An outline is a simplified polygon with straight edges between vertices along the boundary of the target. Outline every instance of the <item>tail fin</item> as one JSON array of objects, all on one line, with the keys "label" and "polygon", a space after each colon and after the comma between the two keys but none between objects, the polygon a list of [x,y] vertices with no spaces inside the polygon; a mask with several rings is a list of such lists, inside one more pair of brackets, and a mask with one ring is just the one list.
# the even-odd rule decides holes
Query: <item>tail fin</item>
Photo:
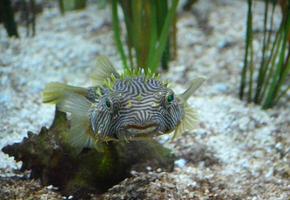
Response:
[{"label": "tail fin", "polygon": [[69,94],[70,93],[74,94],[78,94],[82,96],[86,96],[87,94],[87,89],[79,87],[71,86],[60,83],[54,82],[50,83],[45,87],[43,94],[43,102],[46,103],[54,103],[56,104],[64,100],[65,94]]}]

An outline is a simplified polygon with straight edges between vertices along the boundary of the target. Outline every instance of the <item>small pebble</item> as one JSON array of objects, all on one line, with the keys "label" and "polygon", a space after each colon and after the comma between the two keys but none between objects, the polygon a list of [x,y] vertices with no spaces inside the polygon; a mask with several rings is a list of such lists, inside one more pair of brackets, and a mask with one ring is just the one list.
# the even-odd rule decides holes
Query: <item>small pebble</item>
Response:
[{"label": "small pebble", "polygon": [[229,91],[229,86],[223,83],[218,83],[214,85],[214,88],[218,91],[222,93],[225,93]]},{"label": "small pebble", "polygon": [[147,171],[151,171],[153,169],[149,166],[147,166],[146,169]]},{"label": "small pebble", "polygon": [[187,161],[184,159],[180,159],[175,161],[175,165],[180,168],[182,168],[186,165]]},{"label": "small pebble", "polygon": [[53,185],[51,185],[47,186],[48,191],[49,190],[52,190],[53,189]]}]

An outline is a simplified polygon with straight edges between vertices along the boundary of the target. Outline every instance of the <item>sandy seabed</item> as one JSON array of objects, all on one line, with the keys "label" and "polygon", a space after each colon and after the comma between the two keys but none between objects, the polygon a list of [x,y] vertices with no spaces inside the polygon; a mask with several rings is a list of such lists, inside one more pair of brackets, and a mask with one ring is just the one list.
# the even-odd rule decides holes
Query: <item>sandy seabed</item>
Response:
[{"label": "sandy seabed", "polygon": [[[112,188],[101,197],[105,199],[275,199],[286,200],[290,198],[290,108],[289,97],[273,109],[265,111],[258,106],[246,103],[238,99],[239,84],[244,52],[244,40],[247,5],[245,1],[213,0],[200,1],[190,12],[180,12],[178,18],[178,60],[170,62],[170,71],[161,75],[172,81],[176,93],[182,92],[193,76],[202,75],[207,77],[207,81],[190,100],[190,104],[198,111],[200,123],[198,128],[185,134],[176,141],[170,143],[170,136],[161,137],[163,144],[172,149],[178,157],[173,172],[152,171],[148,165],[147,173],[132,172],[132,176]],[[37,18],[37,29],[35,37],[25,37],[25,28],[19,27],[21,39],[8,39],[2,26],[0,33],[0,147],[20,141],[30,131],[37,133],[42,126],[50,126],[54,112],[53,106],[41,104],[41,92],[47,83],[53,81],[63,82],[75,85],[90,86],[89,75],[95,66],[96,55],[107,55],[121,71],[121,63],[114,46],[109,9],[100,10],[95,6],[89,6],[86,10],[68,13],[62,17],[56,8],[45,9]],[[23,179],[23,174],[14,171],[22,165],[0,151],[0,199],[63,199],[52,186],[42,187],[37,181]],[[262,30],[263,4],[256,1],[254,21],[257,25],[257,31]],[[100,197],[92,195],[92,200]],[[260,45],[258,41],[254,45]]]}]

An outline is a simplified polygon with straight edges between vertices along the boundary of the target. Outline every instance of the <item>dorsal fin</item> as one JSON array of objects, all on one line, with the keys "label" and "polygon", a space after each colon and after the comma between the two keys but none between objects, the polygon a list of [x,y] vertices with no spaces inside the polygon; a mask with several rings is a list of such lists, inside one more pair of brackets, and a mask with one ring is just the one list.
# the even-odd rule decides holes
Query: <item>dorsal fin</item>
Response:
[{"label": "dorsal fin", "polygon": [[113,65],[110,61],[106,56],[100,56],[97,58],[96,69],[91,76],[91,77],[96,85],[103,85],[105,80],[112,77],[112,74],[115,78],[119,78],[120,77],[119,73],[118,73]]},{"label": "dorsal fin", "polygon": [[198,77],[192,80],[190,85],[188,89],[183,93],[178,97],[182,100],[181,101],[185,103],[188,99],[201,85],[206,79],[203,77]]}]

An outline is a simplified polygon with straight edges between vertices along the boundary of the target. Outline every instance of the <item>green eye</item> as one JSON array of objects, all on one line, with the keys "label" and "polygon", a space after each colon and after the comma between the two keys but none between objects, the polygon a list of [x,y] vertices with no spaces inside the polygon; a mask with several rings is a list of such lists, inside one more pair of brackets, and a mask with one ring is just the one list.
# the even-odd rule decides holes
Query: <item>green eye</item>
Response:
[{"label": "green eye", "polygon": [[107,98],[105,101],[105,106],[106,104],[107,108],[111,108],[111,101]]},{"label": "green eye", "polygon": [[167,101],[168,103],[172,103],[174,100],[174,94],[171,94],[167,96]]}]

